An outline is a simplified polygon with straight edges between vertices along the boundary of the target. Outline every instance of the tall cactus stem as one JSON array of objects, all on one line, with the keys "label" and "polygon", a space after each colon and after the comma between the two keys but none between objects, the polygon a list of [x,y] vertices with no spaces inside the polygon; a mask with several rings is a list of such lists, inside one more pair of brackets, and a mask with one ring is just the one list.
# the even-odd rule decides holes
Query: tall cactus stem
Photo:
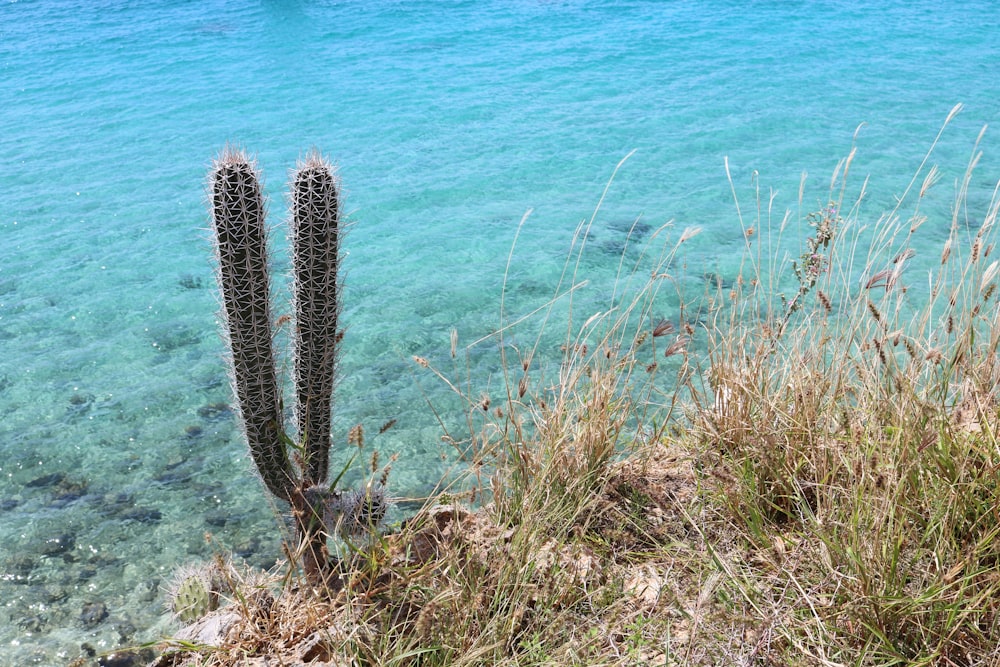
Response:
[{"label": "tall cactus stem", "polygon": [[299,163],[293,178],[292,190],[290,235],[292,254],[295,326],[294,333],[294,378],[296,394],[296,419],[300,441],[305,452],[303,476],[305,485],[320,484],[327,478],[331,432],[331,403],[337,358],[339,307],[339,183],[332,166],[315,150]]},{"label": "tall cactus stem", "polygon": [[267,232],[265,224],[266,207],[256,166],[243,151],[226,147],[213,165],[210,177],[211,216],[215,234],[225,327],[232,355],[233,381],[242,423],[253,461],[267,489],[282,500],[291,501],[296,486],[291,465],[282,438],[281,402],[274,361],[269,300],[270,292],[266,250]]}]

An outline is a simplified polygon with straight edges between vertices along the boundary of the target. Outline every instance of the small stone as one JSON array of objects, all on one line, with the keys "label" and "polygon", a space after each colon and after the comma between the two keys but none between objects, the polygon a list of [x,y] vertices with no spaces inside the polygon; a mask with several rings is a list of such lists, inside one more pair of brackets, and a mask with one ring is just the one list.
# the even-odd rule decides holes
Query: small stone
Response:
[{"label": "small stone", "polygon": [[133,520],[143,524],[158,523],[162,518],[162,513],[157,509],[138,507],[134,508],[122,513],[121,518],[125,520]]},{"label": "small stone", "polygon": [[119,621],[114,623],[112,627],[118,635],[120,644],[127,644],[132,638],[136,632],[136,628],[130,621]]},{"label": "small stone", "polygon": [[54,507],[60,508],[77,500],[85,495],[89,484],[85,481],[78,482],[63,478],[56,487],[53,492],[53,499],[51,505]]},{"label": "small stone", "polygon": [[28,633],[38,633],[42,631],[47,621],[45,618],[39,615],[36,615],[21,619],[18,623],[18,627]]},{"label": "small stone", "polygon": [[154,477],[154,481],[166,485],[174,484],[187,481],[192,477],[191,473],[178,470],[164,470]]},{"label": "small stone", "polygon": [[215,511],[206,514],[204,518],[207,525],[217,528],[224,527],[229,521],[230,516],[226,513],[221,511]]},{"label": "small stone", "polygon": [[160,579],[149,579],[139,584],[137,588],[137,597],[140,602],[148,603],[152,602],[158,597],[160,590]]},{"label": "small stone", "polygon": [[341,630],[335,627],[313,633],[300,644],[299,649],[303,662],[327,662],[333,659],[337,654],[336,646],[332,639],[335,635],[331,631],[336,632]]},{"label": "small stone", "polygon": [[0,510],[4,511],[8,511],[15,508],[19,505],[19,500],[11,498],[0,500]]},{"label": "small stone", "polygon": [[88,628],[94,627],[104,621],[108,616],[108,610],[106,606],[103,602],[93,602],[84,604],[80,615],[80,619],[83,625]]},{"label": "small stone", "polygon": [[41,476],[30,481],[24,486],[31,488],[42,488],[55,485],[61,483],[66,477],[66,473],[62,472],[59,472]]},{"label": "small stone", "polygon": [[139,649],[137,650],[124,650],[105,655],[99,658],[98,663],[99,667],[139,667],[147,664],[155,659],[155,653],[150,649]]},{"label": "small stone", "polygon": [[43,598],[46,603],[50,605],[66,600],[69,596],[67,590],[60,586],[48,586],[44,588],[44,593]]},{"label": "small stone", "polygon": [[73,406],[83,406],[93,402],[94,396],[90,394],[82,394],[76,393],[70,396],[69,403]]},{"label": "small stone", "polygon": [[71,533],[64,533],[48,539],[44,543],[41,549],[42,554],[49,557],[64,554],[72,550],[75,546],[75,536]]},{"label": "small stone", "polygon": [[203,281],[201,277],[189,274],[184,274],[179,278],[178,283],[183,289],[199,289],[203,287]]},{"label": "small stone", "polygon": [[221,402],[213,403],[198,408],[197,413],[202,418],[211,420],[220,419],[224,417],[229,417],[232,411],[231,407],[227,403]]},{"label": "small stone", "polygon": [[30,576],[37,564],[33,558],[27,555],[22,554],[14,557],[7,562],[7,565],[17,578],[16,581],[25,579]]},{"label": "small stone", "polygon": [[261,549],[262,547],[260,539],[255,536],[244,542],[237,545],[234,550],[235,555],[245,560],[250,558],[257,554]]}]

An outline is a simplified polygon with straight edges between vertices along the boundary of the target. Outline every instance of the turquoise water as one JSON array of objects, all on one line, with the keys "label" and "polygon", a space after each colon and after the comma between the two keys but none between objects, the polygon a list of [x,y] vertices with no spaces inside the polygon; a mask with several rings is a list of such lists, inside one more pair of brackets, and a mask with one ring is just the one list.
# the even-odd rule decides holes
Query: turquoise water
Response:
[{"label": "turquoise water", "polygon": [[[226,548],[261,566],[272,562],[279,551],[274,511],[251,474],[233,417],[216,312],[203,184],[208,164],[227,141],[254,151],[266,176],[273,225],[283,222],[284,182],[297,157],[316,145],[338,163],[354,225],[346,242],[345,341],[337,396],[336,439],[358,422],[371,434],[391,418],[397,425],[369,443],[387,456],[398,452],[391,490],[402,497],[424,494],[455,461],[428,401],[452,424],[461,422],[459,406],[446,387],[410,360],[417,354],[451,372],[450,335],[454,327],[462,347],[498,329],[502,277],[520,219],[531,209],[511,261],[507,309],[513,318],[534,309],[552,293],[577,224],[590,217],[616,164],[629,153],[597,216],[583,262],[580,311],[606,306],[628,229],[637,218],[646,231],[667,223],[704,229],[685,246],[677,281],[697,293],[707,273],[733,275],[743,243],[724,161],[746,209],[758,184],[777,212],[798,211],[799,181],[805,171],[805,209],[826,204],[829,177],[860,123],[852,181],[871,175],[861,215],[874,222],[902,192],[952,106],[965,104],[934,153],[944,177],[925,209],[927,246],[936,248],[948,231],[952,196],[982,125],[1000,121],[1000,16],[991,2],[971,2],[943,11],[935,2],[759,2],[279,2],[133,3],[14,0],[0,7],[0,469],[0,597],[9,621],[0,621],[0,663],[56,664],[79,655],[85,642],[99,651],[155,638],[170,629],[161,592],[175,566]],[[982,218],[1000,170],[996,134],[987,131],[969,195],[970,216]],[[492,339],[469,351],[468,373],[476,387],[497,386],[498,355]],[[287,269],[282,227],[275,230],[276,269]],[[676,317],[676,300],[665,294],[657,312]]]}]

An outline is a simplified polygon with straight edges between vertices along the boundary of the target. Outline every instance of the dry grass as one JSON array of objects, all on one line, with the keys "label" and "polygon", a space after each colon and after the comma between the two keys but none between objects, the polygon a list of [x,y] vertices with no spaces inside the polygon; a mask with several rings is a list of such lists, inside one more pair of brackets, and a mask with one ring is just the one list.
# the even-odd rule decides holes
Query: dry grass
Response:
[{"label": "dry grass", "polygon": [[[794,266],[758,251],[768,226],[766,205],[744,223],[748,258],[732,289],[708,295],[701,326],[674,326],[653,318],[653,302],[689,232],[654,262],[651,280],[629,289],[638,272],[625,268],[622,288],[606,310],[567,332],[562,360],[550,368],[540,366],[538,344],[504,360],[504,396],[489,398],[430,367],[467,399],[469,435],[453,439],[488,501],[475,511],[462,506],[455,488],[443,492],[414,517],[343,564],[343,588],[323,597],[287,580],[268,595],[245,596],[229,606],[235,622],[220,647],[182,650],[161,658],[158,665],[752,665],[1000,665],[1000,447],[997,440],[1000,325],[994,244],[998,198],[976,220],[955,218],[928,287],[911,281],[912,243],[921,225],[921,203],[934,184],[936,168],[922,165],[911,188],[866,237],[860,225],[861,197],[845,201],[850,157],[833,176],[828,205],[802,220],[816,230]],[[577,286],[573,256],[553,303],[572,301]],[[966,211],[964,184],[954,210]]]}]

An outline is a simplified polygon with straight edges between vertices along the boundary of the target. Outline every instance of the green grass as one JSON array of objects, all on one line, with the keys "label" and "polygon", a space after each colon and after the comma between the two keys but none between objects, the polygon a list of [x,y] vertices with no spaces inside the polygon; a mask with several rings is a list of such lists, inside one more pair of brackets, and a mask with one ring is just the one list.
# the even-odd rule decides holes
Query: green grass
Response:
[{"label": "green grass", "polygon": [[[694,230],[686,230],[667,244],[665,228],[641,252],[653,271],[622,266],[621,286],[604,312],[566,327],[563,359],[545,367],[537,343],[525,350],[503,346],[504,384],[499,397],[419,360],[419,366],[459,392],[468,407],[467,434],[448,433],[470,471],[465,479],[442,489],[415,518],[352,556],[339,591],[320,597],[286,576],[265,616],[257,609],[222,646],[160,659],[165,664],[233,665],[264,653],[280,660],[360,665],[984,665],[1000,663],[1000,401],[1000,309],[997,298],[996,197],[978,219],[953,221],[927,285],[909,268],[919,261],[909,250],[923,223],[921,203],[935,185],[936,168],[926,160],[897,206],[872,227],[861,225],[864,184],[852,201],[848,195],[852,153],[836,170],[825,204],[772,230],[767,206],[755,201],[753,216],[738,215],[746,245],[746,261],[730,289],[716,288],[687,310],[701,315],[675,329],[654,319],[653,306]],[[588,224],[583,225],[549,309],[535,315],[543,320],[571,311]],[[780,236],[797,220],[810,236],[795,263],[782,259]],[[956,196],[954,211],[966,212],[966,188],[976,164],[975,153]],[[475,511],[459,505],[468,495],[485,500]]]}]

